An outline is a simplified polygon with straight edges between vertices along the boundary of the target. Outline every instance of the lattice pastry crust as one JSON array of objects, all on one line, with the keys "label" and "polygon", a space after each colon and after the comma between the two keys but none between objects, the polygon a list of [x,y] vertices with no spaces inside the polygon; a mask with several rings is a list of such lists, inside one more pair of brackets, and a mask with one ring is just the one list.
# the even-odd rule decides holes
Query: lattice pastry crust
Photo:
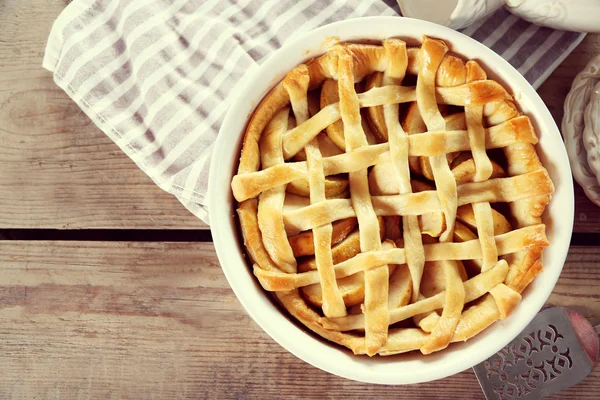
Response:
[{"label": "lattice pastry crust", "polygon": [[445,42],[424,36],[420,47],[408,48],[404,41],[392,37],[379,45],[338,43],[321,56],[295,68],[263,98],[247,125],[238,172],[230,184],[238,206],[239,223],[254,273],[265,290],[272,292],[289,313],[318,335],[351,349],[355,354],[388,355],[417,350],[427,354],[446,348],[451,342],[467,340],[510,313],[520,301],[522,291],[542,268],[542,250],[548,244],[541,216],[555,189],[534,148],[538,138],[528,117],[520,114],[507,90],[489,78],[477,62],[451,55]]}]

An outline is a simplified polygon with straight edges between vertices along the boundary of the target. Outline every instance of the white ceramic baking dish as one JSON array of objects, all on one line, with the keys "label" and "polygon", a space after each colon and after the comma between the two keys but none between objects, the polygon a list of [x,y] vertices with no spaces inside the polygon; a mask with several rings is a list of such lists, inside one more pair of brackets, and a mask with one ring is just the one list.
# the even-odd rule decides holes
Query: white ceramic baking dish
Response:
[{"label": "white ceramic baking dish", "polygon": [[[533,318],[549,297],[559,276],[569,248],[574,212],[573,186],[569,162],[558,128],[543,101],[525,79],[507,62],[487,47],[460,33],[445,27],[424,21],[397,17],[368,17],[345,21],[318,28],[290,41],[266,60],[237,86],[238,95],[229,109],[215,145],[209,180],[209,206],[211,229],[216,250],[223,270],[233,290],[249,314],[278,343],[299,358],[327,372],[358,381],[386,384],[405,384],[435,380],[463,371],[483,361],[511,341]],[[544,269],[523,294],[523,300],[509,318],[497,322],[480,334],[465,343],[453,344],[445,350],[428,356],[415,352],[401,356],[381,357],[354,356],[350,351],[329,343],[301,327],[279,309],[257,282],[245,257],[235,218],[235,202],[231,193],[230,182],[237,168],[241,143],[248,117],[266,93],[298,64],[323,53],[332,42],[327,38],[336,37],[343,41],[365,41],[396,37],[419,41],[423,34],[445,40],[454,52],[467,58],[479,60],[490,76],[505,85],[514,95],[521,110],[531,117],[540,139],[537,150],[555,185],[556,191],[546,213],[547,235],[551,244],[544,252]]]}]

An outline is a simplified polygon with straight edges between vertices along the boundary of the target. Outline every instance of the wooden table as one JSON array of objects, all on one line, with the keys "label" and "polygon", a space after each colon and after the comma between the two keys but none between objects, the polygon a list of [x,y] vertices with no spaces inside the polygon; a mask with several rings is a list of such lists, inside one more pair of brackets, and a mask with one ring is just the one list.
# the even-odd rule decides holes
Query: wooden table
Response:
[{"label": "wooden table", "polygon": [[[0,273],[0,399],[51,399],[300,398],[483,398],[471,370],[433,383],[398,387],[360,384],[325,373],[293,357],[265,334],[242,309],[222,274],[206,227],[172,197],[161,190],[99,130],[53,82],[50,74],[41,68],[44,46],[53,20],[65,6],[64,0],[5,0],[0,3]],[[567,264],[548,303],[574,308],[596,325],[600,318],[600,209],[591,203],[576,184],[576,209],[575,232]],[[600,50],[600,35],[589,35],[539,90],[557,121],[561,121],[563,100],[576,73]],[[583,382],[554,399],[596,399],[600,390],[600,366]]]}]

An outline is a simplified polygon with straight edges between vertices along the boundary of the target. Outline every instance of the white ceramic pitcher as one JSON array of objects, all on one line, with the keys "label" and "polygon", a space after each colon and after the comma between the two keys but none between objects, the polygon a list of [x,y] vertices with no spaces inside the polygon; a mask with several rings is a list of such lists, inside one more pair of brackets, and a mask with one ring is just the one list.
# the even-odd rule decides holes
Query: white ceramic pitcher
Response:
[{"label": "white ceramic pitcher", "polygon": [[426,20],[458,29],[465,27],[473,22],[490,14],[502,6],[506,6],[509,11],[522,18],[531,22],[557,29],[587,32],[600,32],[600,0],[397,0],[404,16]]}]

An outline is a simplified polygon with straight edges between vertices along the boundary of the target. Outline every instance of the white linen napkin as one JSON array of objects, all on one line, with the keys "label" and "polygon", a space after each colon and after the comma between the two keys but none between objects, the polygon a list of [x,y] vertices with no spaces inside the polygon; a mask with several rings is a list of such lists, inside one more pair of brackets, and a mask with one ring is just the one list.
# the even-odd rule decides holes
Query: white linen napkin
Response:
[{"label": "white linen napkin", "polygon": [[[325,24],[356,17],[382,15],[400,15],[395,0],[332,0],[328,1],[292,0],[73,0],[54,22],[47,44],[43,67],[53,72],[55,81],[78,105],[158,186],[174,195],[199,218],[208,223],[207,200],[208,175],[212,148],[237,82],[288,39]],[[580,33],[556,31],[530,24],[502,9],[462,31],[490,47],[514,65],[535,87],[539,86],[586,35]]]}]

